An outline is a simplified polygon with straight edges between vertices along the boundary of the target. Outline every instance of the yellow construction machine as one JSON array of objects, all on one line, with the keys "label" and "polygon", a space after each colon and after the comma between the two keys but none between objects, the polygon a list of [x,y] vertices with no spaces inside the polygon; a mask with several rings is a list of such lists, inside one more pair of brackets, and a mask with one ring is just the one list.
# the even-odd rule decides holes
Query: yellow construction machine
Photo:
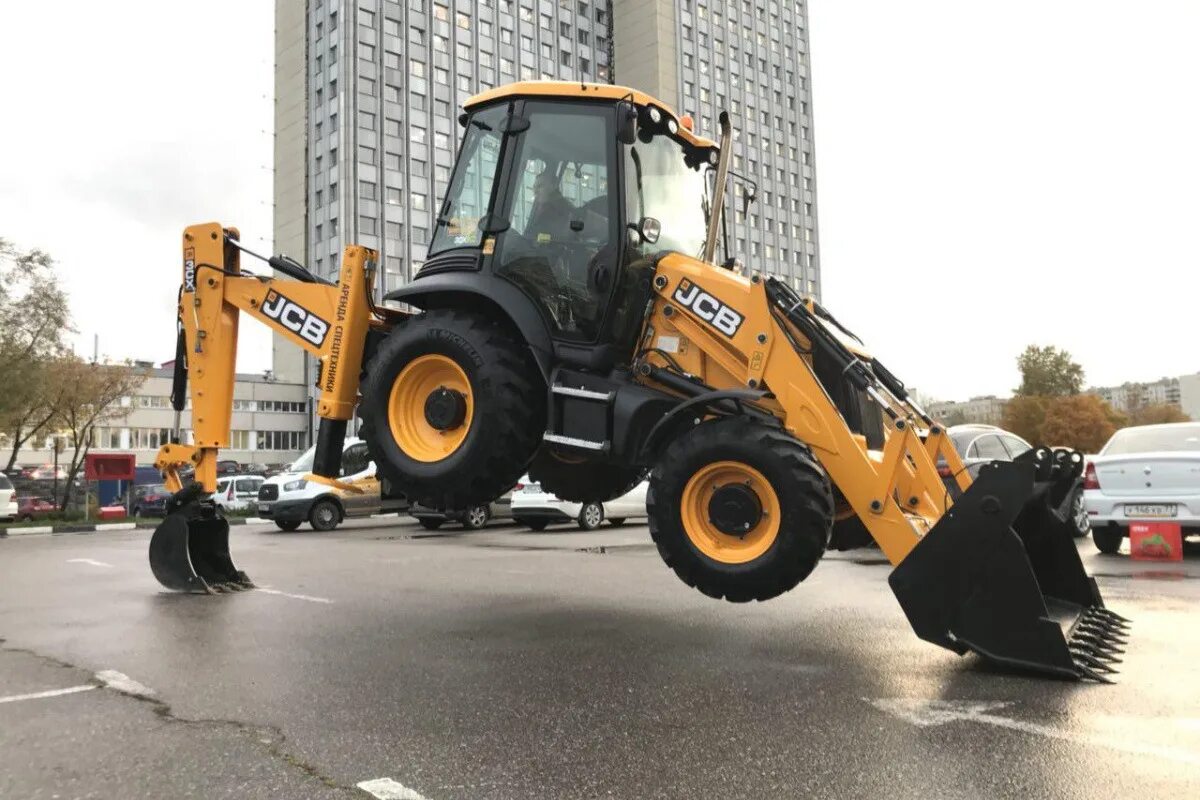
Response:
[{"label": "yellow construction machine", "polygon": [[[1079,453],[1037,447],[1015,461],[986,464],[972,480],[944,431],[827,310],[780,279],[742,268],[723,233],[728,185],[748,204],[755,188],[751,179],[731,174],[732,126],[722,113],[720,143],[697,136],[690,121],[643,92],[609,85],[533,81],[501,87],[471,98],[458,120],[464,132],[456,167],[433,229],[427,259],[413,280],[375,303],[376,251],[349,245],[335,284],[283,256],[263,259],[282,276],[255,276],[243,269],[238,231],[215,223],[186,228],[173,407],[183,410],[190,378],[193,441],[165,444],[157,459],[176,495],[151,544],[151,564],[158,579],[171,589],[211,592],[252,586],[229,558],[228,525],[207,498],[215,486],[218,450],[228,446],[238,322],[245,312],[316,356],[319,428],[311,479],[337,485],[342,440],[355,413],[377,470],[393,490],[435,508],[462,508],[493,500],[525,473],[565,500],[601,501],[618,496],[649,473],[648,525],[661,556],[684,582],[710,596],[736,602],[769,599],[793,588],[815,568],[836,529],[866,531],[895,567],[888,581],[918,636],[961,654],[971,650],[999,664],[1067,677],[1101,679],[1112,671],[1127,622],[1106,609],[1074,546],[1066,509],[1083,467]],[[179,471],[194,467],[194,483],[184,488]],[[952,488],[939,477],[939,461],[954,475]]]}]

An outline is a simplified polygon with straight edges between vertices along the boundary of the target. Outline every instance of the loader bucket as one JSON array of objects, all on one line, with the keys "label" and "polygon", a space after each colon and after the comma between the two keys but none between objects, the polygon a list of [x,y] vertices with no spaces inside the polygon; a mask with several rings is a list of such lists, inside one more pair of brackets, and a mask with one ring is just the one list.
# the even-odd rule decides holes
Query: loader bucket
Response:
[{"label": "loader bucket", "polygon": [[155,577],[166,588],[181,592],[214,593],[253,588],[253,584],[247,576],[233,565],[229,550],[229,525],[212,502],[199,499],[201,494],[195,485],[185,488],[172,497],[167,506],[168,514],[152,535],[149,550],[150,566]]},{"label": "loader bucket", "polygon": [[918,637],[961,654],[972,650],[997,665],[1069,678],[1107,682],[1124,644],[1128,621],[1106,610],[1095,581],[1086,574],[1070,530],[1070,501],[1082,470],[1082,459],[1077,453],[1036,448],[1013,462],[994,462],[983,467],[974,482],[889,576],[889,583]]}]

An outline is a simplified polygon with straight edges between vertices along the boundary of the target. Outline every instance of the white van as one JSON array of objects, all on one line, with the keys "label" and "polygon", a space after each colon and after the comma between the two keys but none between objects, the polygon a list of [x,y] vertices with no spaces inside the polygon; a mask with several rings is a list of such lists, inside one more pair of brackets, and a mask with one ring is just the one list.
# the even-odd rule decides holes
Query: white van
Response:
[{"label": "white van", "polygon": [[346,518],[406,510],[408,506],[407,500],[400,498],[382,499],[381,481],[376,476],[376,465],[369,458],[366,443],[354,437],[347,437],[343,449],[341,469],[338,480],[361,489],[361,493],[346,491],[305,479],[305,475],[311,473],[315,454],[315,446],[310,448],[284,472],[265,480],[259,490],[257,502],[259,516],[273,520],[281,530],[293,531],[306,521],[317,531],[331,531]]},{"label": "white van", "polygon": [[252,509],[264,480],[263,476],[245,475],[222,477],[217,481],[217,490],[212,496],[212,500],[225,511],[242,511]]}]

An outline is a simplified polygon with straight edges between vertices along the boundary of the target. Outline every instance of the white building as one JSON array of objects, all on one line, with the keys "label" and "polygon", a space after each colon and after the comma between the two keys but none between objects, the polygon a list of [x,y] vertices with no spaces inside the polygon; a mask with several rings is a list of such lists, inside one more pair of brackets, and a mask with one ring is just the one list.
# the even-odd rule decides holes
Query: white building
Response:
[{"label": "white building", "polygon": [[967,401],[942,401],[931,403],[927,410],[930,415],[948,425],[973,423],[978,424],[1000,425],[1006,401],[993,395],[973,397]]}]

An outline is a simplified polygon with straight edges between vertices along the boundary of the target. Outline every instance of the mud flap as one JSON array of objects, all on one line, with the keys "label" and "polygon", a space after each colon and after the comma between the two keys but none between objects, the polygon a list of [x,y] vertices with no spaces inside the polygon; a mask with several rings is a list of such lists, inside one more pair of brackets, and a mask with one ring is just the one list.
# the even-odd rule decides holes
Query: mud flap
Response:
[{"label": "mud flap", "polygon": [[156,529],[151,539],[149,550],[150,566],[155,577],[166,588],[181,592],[216,593],[253,588],[253,584],[248,577],[234,566],[229,551],[229,525],[212,501],[202,500],[202,488],[194,484],[177,493],[168,501],[166,518]]},{"label": "mud flap", "polygon": [[1069,501],[1083,464],[1079,454],[1038,448],[1013,462],[995,462],[983,466],[972,485],[889,576],[889,583],[918,637],[961,654],[972,650],[995,664],[1069,678],[1107,681],[1123,645],[1127,621],[1106,609],[1095,582],[1085,572],[1070,530]]}]

